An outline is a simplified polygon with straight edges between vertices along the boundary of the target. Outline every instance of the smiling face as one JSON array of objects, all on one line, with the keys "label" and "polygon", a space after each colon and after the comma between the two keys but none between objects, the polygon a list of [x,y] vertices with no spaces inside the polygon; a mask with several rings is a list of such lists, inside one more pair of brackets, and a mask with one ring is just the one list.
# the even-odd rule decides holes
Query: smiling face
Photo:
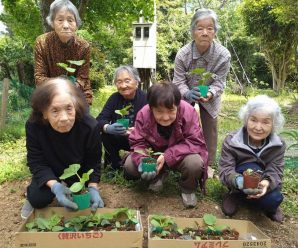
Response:
[{"label": "smiling face", "polygon": [[75,16],[69,11],[65,8],[62,8],[57,12],[53,21],[53,26],[52,26],[54,30],[57,34],[59,38],[63,43],[67,43],[75,34],[76,29],[77,31],[77,26]]},{"label": "smiling face", "polygon": [[271,133],[273,129],[273,121],[271,115],[263,111],[257,111],[250,115],[247,121],[247,130],[249,137],[250,142],[252,145],[259,146],[261,145],[263,140],[267,138]]},{"label": "smiling face", "polygon": [[194,30],[193,31],[193,38],[196,44],[197,48],[202,55],[205,51],[207,51],[210,46],[212,42],[215,37],[215,33],[214,23],[212,18],[204,18],[206,19],[199,20],[196,25],[196,29]]},{"label": "smiling face", "polygon": [[118,92],[126,99],[133,99],[135,95],[138,85],[137,81],[125,70],[121,71],[123,72],[120,72],[115,82]]},{"label": "smiling face", "polygon": [[54,97],[51,104],[43,114],[44,119],[48,120],[48,121],[54,130],[58,132],[63,133],[69,132],[72,128],[75,122],[76,111],[75,108],[74,104],[71,97],[68,93],[64,92],[63,93],[59,93],[56,95]]},{"label": "smiling face", "polygon": [[167,108],[163,106],[156,107],[152,107],[152,111],[155,119],[158,124],[162,126],[169,126],[176,120],[177,110],[177,106],[174,105],[171,109]]}]

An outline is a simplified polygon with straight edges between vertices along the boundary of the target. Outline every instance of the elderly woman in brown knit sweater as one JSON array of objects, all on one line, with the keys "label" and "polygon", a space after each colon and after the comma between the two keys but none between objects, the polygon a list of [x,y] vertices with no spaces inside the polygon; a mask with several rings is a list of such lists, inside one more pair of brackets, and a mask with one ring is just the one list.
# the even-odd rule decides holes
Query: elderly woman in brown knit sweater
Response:
[{"label": "elderly woman in brown knit sweater", "polygon": [[84,64],[80,66],[73,65],[72,67],[77,70],[71,75],[75,77],[75,85],[82,90],[89,105],[92,103],[92,90],[89,78],[90,56],[90,47],[87,41],[75,35],[77,29],[81,24],[81,20],[77,8],[68,0],[55,0],[51,5],[49,14],[47,18],[48,24],[52,27],[53,31],[41,35],[36,39],[35,52],[35,69],[34,76],[36,85],[40,85],[48,79],[66,74],[65,70],[57,65],[57,63],[68,63],[67,60],[84,60]]}]

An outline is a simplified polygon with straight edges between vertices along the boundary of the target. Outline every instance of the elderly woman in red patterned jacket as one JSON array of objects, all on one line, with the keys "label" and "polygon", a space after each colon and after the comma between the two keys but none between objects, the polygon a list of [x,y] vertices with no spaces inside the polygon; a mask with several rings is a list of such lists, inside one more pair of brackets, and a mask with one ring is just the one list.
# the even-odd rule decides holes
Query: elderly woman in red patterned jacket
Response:
[{"label": "elderly woman in red patterned jacket", "polygon": [[[180,172],[181,176],[180,187],[182,192],[181,196],[185,207],[194,207],[197,203],[197,199],[195,193],[199,183],[203,189],[207,173],[207,159],[208,155],[204,139],[201,128],[198,123],[198,116],[194,108],[189,104],[181,99],[181,94],[176,86],[167,82],[162,82],[153,85],[148,92],[148,104],[143,107],[138,113],[135,123],[135,127],[129,137],[132,152],[125,161],[124,168],[125,176],[129,179],[136,179],[141,178],[150,182],[149,189],[156,191],[162,190],[163,182],[169,169]],[[146,172],[142,170],[141,159],[145,156],[136,151],[150,148],[154,151],[163,153],[157,159],[157,168],[155,172]]]},{"label": "elderly woman in red patterned jacket", "polygon": [[84,60],[84,64],[80,66],[72,65],[72,67],[77,70],[71,75],[75,77],[75,83],[78,88],[82,90],[89,105],[91,105],[93,94],[89,78],[90,56],[90,48],[89,43],[75,34],[76,31],[81,24],[81,20],[77,8],[68,0],[55,0],[51,5],[49,14],[46,20],[53,30],[53,31],[44,34],[37,37],[35,47],[35,67],[34,76],[36,85],[40,85],[50,78],[57,77],[66,74],[65,70],[57,65],[57,63],[68,63],[67,60],[72,60],[76,61],[80,60]]}]

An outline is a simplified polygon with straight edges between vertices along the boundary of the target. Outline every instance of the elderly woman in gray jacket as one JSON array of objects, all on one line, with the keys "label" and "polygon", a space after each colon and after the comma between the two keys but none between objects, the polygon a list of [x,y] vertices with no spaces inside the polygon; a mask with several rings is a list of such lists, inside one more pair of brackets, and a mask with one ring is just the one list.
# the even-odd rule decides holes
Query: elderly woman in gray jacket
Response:
[{"label": "elderly woman in gray jacket", "polygon": [[[252,203],[262,209],[269,218],[278,222],[282,222],[283,218],[282,212],[279,206],[283,200],[283,196],[281,192],[282,180],[284,165],[284,155],[286,147],[285,142],[275,133],[283,127],[284,119],[280,107],[274,100],[265,95],[260,95],[251,99],[241,109],[239,115],[244,124],[242,128],[229,134],[225,139],[223,143],[219,165],[220,180],[230,189],[229,194],[223,199],[223,211],[226,215],[231,216],[235,214],[238,208],[239,201],[243,200],[248,203]],[[243,172],[248,169],[261,172],[261,179],[258,186],[258,190],[252,192],[243,188]]]}]

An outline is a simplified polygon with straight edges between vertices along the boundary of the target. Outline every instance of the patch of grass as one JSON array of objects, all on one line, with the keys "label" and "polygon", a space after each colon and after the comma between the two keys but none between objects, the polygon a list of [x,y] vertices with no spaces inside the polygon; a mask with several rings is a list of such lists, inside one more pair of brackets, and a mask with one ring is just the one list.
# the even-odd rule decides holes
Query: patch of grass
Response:
[{"label": "patch of grass", "polygon": [[26,178],[24,177],[30,176],[30,173],[27,166],[26,165],[26,155],[25,142],[25,138],[21,138],[21,139],[9,141],[4,141],[0,142],[0,184],[6,181],[11,181]]},{"label": "patch of grass", "polygon": [[228,192],[228,190],[218,179],[214,178],[209,178],[206,183],[206,197],[215,202],[221,202],[222,200],[223,195]]},{"label": "patch of grass", "polygon": [[298,217],[298,203],[297,205],[298,199],[298,183],[297,176],[298,172],[298,168],[296,165],[296,168],[287,168],[284,170],[283,185],[282,192],[284,195],[284,200],[281,205],[282,208],[286,214],[290,216],[294,216]]},{"label": "patch of grass", "polygon": [[91,115],[96,118],[101,111],[107,100],[110,96],[112,93],[116,92],[116,87],[114,86],[105,86],[104,88],[100,88],[99,90],[94,93],[94,96],[92,105],[90,109]]}]

